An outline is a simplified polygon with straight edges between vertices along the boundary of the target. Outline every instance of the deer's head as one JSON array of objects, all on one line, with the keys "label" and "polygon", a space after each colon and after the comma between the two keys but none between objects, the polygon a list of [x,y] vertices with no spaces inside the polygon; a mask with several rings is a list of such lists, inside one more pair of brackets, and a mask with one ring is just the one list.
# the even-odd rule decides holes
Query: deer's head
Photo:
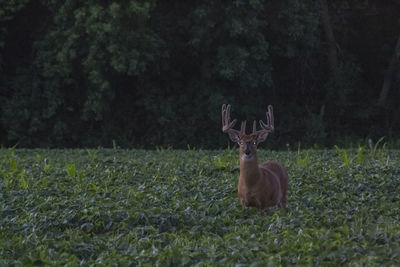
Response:
[{"label": "deer's head", "polygon": [[261,127],[261,131],[256,129],[256,121],[253,122],[253,132],[250,134],[246,134],[246,121],[241,122],[241,131],[233,129],[234,125],[236,124],[237,120],[235,119],[231,122],[230,115],[230,110],[231,106],[223,104],[222,107],[222,131],[228,134],[231,141],[235,142],[239,145],[240,153],[240,160],[248,160],[252,159],[256,156],[258,144],[265,141],[269,133],[272,133],[274,130],[274,124],[273,109],[270,104],[266,113],[267,123],[264,123],[261,119],[259,122]]}]

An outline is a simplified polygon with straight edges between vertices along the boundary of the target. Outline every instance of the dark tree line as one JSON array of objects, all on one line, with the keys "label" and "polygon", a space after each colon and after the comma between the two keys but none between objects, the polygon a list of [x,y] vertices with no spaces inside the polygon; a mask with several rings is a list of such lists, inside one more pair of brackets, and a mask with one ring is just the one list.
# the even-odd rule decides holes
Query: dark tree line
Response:
[{"label": "dark tree line", "polygon": [[233,105],[233,115],[239,119],[263,119],[267,104],[274,104],[277,132],[272,136],[274,144],[297,143],[330,145],[344,139],[355,140],[385,136],[398,140],[400,134],[400,1],[298,0],[268,1],[259,0],[185,1],[135,0],[113,1],[0,0],[0,144],[28,147],[43,146],[47,147],[108,146],[115,140],[118,145],[149,147],[160,145],[178,147],[217,147],[226,146],[227,141],[220,128],[220,110],[222,102]]}]

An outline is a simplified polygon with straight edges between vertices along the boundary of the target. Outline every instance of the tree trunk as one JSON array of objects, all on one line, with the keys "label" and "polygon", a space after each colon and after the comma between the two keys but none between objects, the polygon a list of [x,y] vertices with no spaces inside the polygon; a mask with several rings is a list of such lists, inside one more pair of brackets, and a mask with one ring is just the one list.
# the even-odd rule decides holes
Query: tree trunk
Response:
[{"label": "tree trunk", "polygon": [[393,81],[395,76],[396,70],[397,69],[400,62],[400,34],[395,48],[395,49],[391,59],[388,67],[386,71],[385,71],[383,83],[379,97],[378,101],[378,105],[383,107],[386,103],[387,98]]},{"label": "tree trunk", "polygon": [[321,8],[321,21],[325,36],[328,46],[328,60],[330,69],[332,72],[336,70],[338,66],[338,62],[337,45],[334,35],[330,18],[329,13],[328,5],[326,0],[320,0]]}]

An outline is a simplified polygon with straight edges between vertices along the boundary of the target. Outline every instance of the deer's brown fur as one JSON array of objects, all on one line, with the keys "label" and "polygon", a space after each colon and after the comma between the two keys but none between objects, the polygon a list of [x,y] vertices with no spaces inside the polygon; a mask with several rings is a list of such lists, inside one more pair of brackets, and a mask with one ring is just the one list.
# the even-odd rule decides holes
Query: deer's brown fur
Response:
[{"label": "deer's brown fur", "polygon": [[222,109],[223,125],[223,131],[229,134],[230,139],[239,144],[240,174],[238,184],[238,197],[243,208],[252,206],[258,208],[263,215],[264,208],[277,205],[281,208],[286,208],[287,201],[288,175],[282,164],[274,160],[258,165],[257,145],[265,140],[270,132],[274,131],[273,114],[272,107],[268,106],[267,119],[267,125],[260,120],[261,130],[256,132],[256,123],[253,124],[253,133],[249,135],[245,135],[245,122],[242,122],[241,131],[232,129],[236,121],[230,122],[230,106],[224,105]]}]

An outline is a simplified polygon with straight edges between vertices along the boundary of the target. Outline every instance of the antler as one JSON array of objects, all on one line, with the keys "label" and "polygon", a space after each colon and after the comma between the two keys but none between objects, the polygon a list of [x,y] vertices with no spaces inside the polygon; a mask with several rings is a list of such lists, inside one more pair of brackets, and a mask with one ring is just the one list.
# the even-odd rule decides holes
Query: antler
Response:
[{"label": "antler", "polygon": [[256,121],[254,121],[253,126],[253,134],[257,134],[261,132],[272,133],[274,130],[274,123],[273,108],[270,104],[266,113],[267,121],[267,123],[265,123],[261,120],[259,120],[260,125],[262,129],[263,130],[257,131],[256,130]]},{"label": "antler", "polygon": [[238,135],[240,134],[240,132],[231,128],[235,125],[237,121],[235,118],[233,121],[229,121],[231,120],[230,115],[230,111],[231,107],[232,106],[223,104],[222,107],[222,131],[225,133],[234,133]]},{"label": "antler", "polygon": [[[245,135],[246,127],[246,121],[241,122],[241,129],[240,131],[233,129],[233,128],[237,121],[235,118],[232,122],[230,116],[230,112],[231,106],[223,104],[222,107],[222,132],[227,133],[232,141],[237,142],[239,141],[241,137]],[[268,134],[274,132],[274,124],[273,109],[271,105],[269,105],[267,111],[266,115],[267,119],[267,123],[264,123],[261,119],[259,122],[262,129],[258,131],[256,129],[256,121],[254,121],[253,126],[253,134],[257,136],[257,141],[258,143],[263,141],[267,138]]]}]

